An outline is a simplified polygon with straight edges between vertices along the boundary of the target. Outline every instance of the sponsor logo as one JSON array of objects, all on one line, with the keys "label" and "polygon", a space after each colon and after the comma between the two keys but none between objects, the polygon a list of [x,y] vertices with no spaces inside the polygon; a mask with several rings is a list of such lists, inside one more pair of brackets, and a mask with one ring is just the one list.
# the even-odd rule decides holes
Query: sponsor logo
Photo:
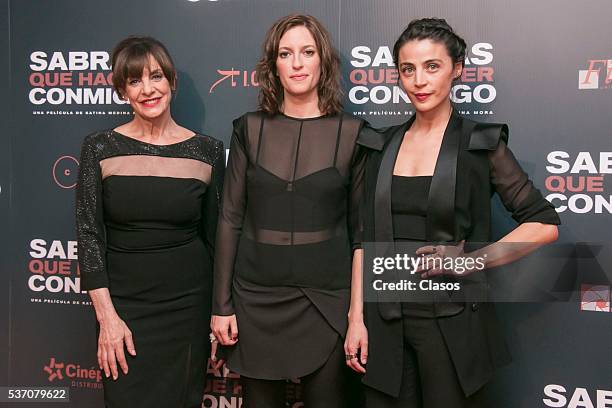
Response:
[{"label": "sponsor logo", "polygon": [[27,286],[31,293],[30,303],[77,305],[91,306],[91,302],[81,289],[81,281],[77,253],[77,241],[47,240],[40,238],[30,240],[28,253],[29,257],[27,268]]},{"label": "sponsor logo", "polygon": [[77,159],[72,156],[66,155],[58,158],[54,163],[52,169],[52,176],[55,183],[62,189],[71,189],[75,187],[77,182],[78,169],[79,163]]},{"label": "sponsor logo", "polygon": [[580,309],[583,311],[587,311],[610,312],[611,288],[606,285],[599,285],[581,284],[581,300]]},{"label": "sponsor logo", "polygon": [[74,388],[79,388],[102,389],[102,372],[94,366],[86,367],[76,363],[59,361],[56,357],[50,357],[49,362],[43,366],[42,370],[46,376],[48,382],[57,385],[64,383]]},{"label": "sponsor logo", "polygon": [[601,408],[612,407],[612,390],[595,390],[590,392],[585,388],[577,388],[572,392],[562,385],[550,384],[545,386],[543,391],[544,395],[543,402],[546,407],[563,408],[581,408],[585,407],[594,408]]},{"label": "sponsor logo", "polygon": [[559,213],[567,211],[578,214],[592,213],[597,214],[612,214],[612,196],[606,188],[605,183],[605,175],[612,174],[612,152],[599,152],[595,154],[588,152],[579,152],[574,156],[568,152],[562,151],[552,151],[547,156],[548,164],[546,168],[549,174],[545,181],[545,187],[549,193],[546,197],[556,208]]},{"label": "sponsor logo", "polygon": [[[361,45],[352,48],[350,63],[352,67],[348,80],[350,87],[348,91],[348,98],[351,103],[358,106],[364,106],[365,110],[353,113],[357,115],[404,115],[411,112],[403,111],[399,108],[410,102],[405,92],[398,84],[398,73],[393,62],[392,51],[388,46],[378,46],[377,48]],[[473,45],[469,51],[463,73],[458,83],[453,86],[451,92],[451,99],[457,104],[468,104],[472,108],[459,111],[463,114],[494,114],[490,105],[496,98],[497,93],[494,83],[495,70],[492,64],[494,59],[492,43],[479,42]],[[380,110],[381,104],[386,109]]]},{"label": "sponsor logo", "polygon": [[39,50],[31,53],[28,66],[30,71],[28,79],[29,86],[28,99],[31,105],[35,108],[32,115],[72,115],[76,116],[99,115],[132,115],[131,109],[125,110],[120,108],[128,102],[122,100],[112,87],[112,75],[108,51],[72,51],[68,52],[58,51],[50,52]]},{"label": "sponsor logo", "polygon": [[222,86],[233,88],[239,88],[258,87],[259,85],[256,79],[256,71],[252,70],[239,70],[232,68],[230,69],[217,69],[218,78],[212,84],[209,89],[209,94],[213,93],[217,87]]},{"label": "sponsor logo", "polygon": [[578,89],[584,90],[593,89],[612,89],[612,59],[595,59],[591,60],[588,60],[587,64],[588,68],[585,70],[578,70]]}]

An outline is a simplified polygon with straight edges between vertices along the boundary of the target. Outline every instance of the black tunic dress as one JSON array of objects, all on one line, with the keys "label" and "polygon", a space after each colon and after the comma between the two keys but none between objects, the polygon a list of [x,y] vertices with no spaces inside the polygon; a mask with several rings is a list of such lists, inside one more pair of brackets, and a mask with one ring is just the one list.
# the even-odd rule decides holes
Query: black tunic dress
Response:
[{"label": "black tunic dress", "polygon": [[270,116],[258,112],[247,114],[235,120],[218,229],[213,314],[220,315],[236,314],[239,333],[238,344],[226,349],[228,366],[234,371],[251,378],[275,380],[301,377],[313,372],[324,364],[341,336],[345,334],[350,292],[352,249],[358,242],[358,213],[365,157],[355,143],[363,122],[346,114],[308,119],[296,119],[282,115]]},{"label": "black tunic dress", "polygon": [[88,136],[83,143],[77,192],[76,215],[78,238],[78,252],[83,290],[108,287],[116,311],[132,332],[137,355],[128,359],[129,372],[115,380],[104,379],[106,407],[200,407],[203,393],[205,368],[209,344],[207,334],[209,320],[215,231],[224,169],[224,150],[221,142],[207,136],[196,135],[182,142],[169,145],[148,144],[112,131],[103,131]]}]

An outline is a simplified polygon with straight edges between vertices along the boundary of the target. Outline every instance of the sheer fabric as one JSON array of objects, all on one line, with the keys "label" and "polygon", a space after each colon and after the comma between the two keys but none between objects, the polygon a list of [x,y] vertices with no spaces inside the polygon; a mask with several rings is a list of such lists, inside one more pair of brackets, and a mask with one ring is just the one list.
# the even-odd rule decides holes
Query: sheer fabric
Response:
[{"label": "sheer fabric", "polygon": [[[104,131],[88,136],[83,143],[77,189],[76,218],[80,269],[82,288],[87,290],[108,287],[115,310],[132,332],[138,357],[128,357],[129,375],[120,374],[118,380],[104,379],[106,407],[147,407],[151,406],[192,407],[200,405],[204,384],[205,364],[208,352],[207,328],[209,324],[215,232],[224,168],[224,151],[222,143],[207,136],[198,135],[179,143],[163,146],[144,143],[113,131]],[[158,384],[153,390],[149,385],[153,383]]]},{"label": "sheer fabric", "polygon": [[235,120],[217,237],[218,241],[213,314],[232,315],[231,283],[235,273],[241,278],[267,286],[287,286],[325,288],[348,288],[350,284],[351,247],[359,242],[358,208],[361,195],[364,159],[363,151],[354,147],[362,122],[346,115],[300,120],[281,115],[271,117],[260,113],[246,115]]}]

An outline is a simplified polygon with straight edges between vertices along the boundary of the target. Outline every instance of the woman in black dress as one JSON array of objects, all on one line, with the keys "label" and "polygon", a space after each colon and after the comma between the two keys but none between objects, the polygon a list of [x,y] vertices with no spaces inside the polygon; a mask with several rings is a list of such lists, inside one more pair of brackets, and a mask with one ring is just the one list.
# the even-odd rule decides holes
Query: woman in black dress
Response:
[{"label": "woman in black dress", "polygon": [[214,243],[224,168],[224,150],[221,142],[208,136],[197,134],[176,124],[170,115],[170,102],[176,86],[176,71],[167,50],[160,42],[148,37],[131,37],[119,42],[112,54],[113,84],[117,92],[129,102],[134,112],[133,120],[114,129],[96,132],[88,136],[83,143],[77,189],[76,217],[79,247],[78,252],[82,284],[92,299],[99,325],[98,362],[104,373],[105,403],[107,407],[199,407],[202,401],[205,367],[209,344],[206,328],[210,313]]},{"label": "woman in black dress", "polygon": [[226,349],[228,367],[242,376],[244,407],[285,407],[285,379],[302,379],[305,407],[341,407],[350,400],[344,392],[348,371],[344,364],[343,344],[350,293],[352,250],[358,239],[358,209],[361,191],[364,157],[355,142],[364,122],[341,112],[339,78],[339,61],[325,29],[312,16],[292,15],[278,20],[269,31],[264,44],[263,55],[257,69],[260,86],[260,111],[246,114],[235,120],[218,229],[213,306],[212,331]]},{"label": "woman in black dress", "polygon": [[[475,257],[487,252],[486,267],[494,267],[514,261],[542,245],[556,240],[559,219],[554,209],[534,187],[508,148],[508,127],[504,125],[480,123],[459,116],[452,107],[449,96],[453,81],[461,76],[465,55],[465,43],[443,19],[413,20],[394,45],[394,56],[401,82],[417,113],[405,123],[388,129],[373,137],[362,137],[359,142],[372,149],[366,165],[362,242],[424,242],[417,253],[426,255],[431,259],[464,256],[464,243],[482,243],[490,241],[490,196],[496,192],[519,225],[499,241],[468,255]],[[452,408],[480,406],[481,388],[491,377],[496,368],[509,361],[509,354],[497,327],[493,303],[437,301],[414,303],[386,302],[366,303],[364,311],[362,295],[362,271],[357,267],[354,271],[348,334],[345,344],[349,367],[364,374],[367,407],[403,407]],[[440,282],[461,282],[459,270],[421,269],[421,277]],[[484,272],[475,272],[468,277],[474,282],[485,282]],[[448,300],[448,293],[442,290],[436,300]],[[508,249],[503,243],[521,243]],[[363,256],[360,250],[355,253],[356,261]],[[446,244],[426,246],[425,242]],[[469,285],[464,294],[469,299]]]}]

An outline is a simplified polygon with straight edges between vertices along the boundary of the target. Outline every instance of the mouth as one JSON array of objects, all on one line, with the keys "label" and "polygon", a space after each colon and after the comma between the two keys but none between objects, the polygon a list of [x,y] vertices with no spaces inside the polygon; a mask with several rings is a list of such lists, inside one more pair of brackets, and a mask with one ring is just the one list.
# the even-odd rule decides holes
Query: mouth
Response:
[{"label": "mouth", "polygon": [[291,75],[290,78],[297,81],[301,81],[307,78],[308,76],[308,74],[293,74],[295,75]]},{"label": "mouth", "polygon": [[431,93],[416,93],[414,94],[416,98],[419,102],[423,102],[428,99],[429,96],[431,96]]},{"label": "mouth", "polygon": [[159,104],[161,97],[156,97],[158,98],[151,98],[143,100],[140,103],[146,107],[153,107]]}]

